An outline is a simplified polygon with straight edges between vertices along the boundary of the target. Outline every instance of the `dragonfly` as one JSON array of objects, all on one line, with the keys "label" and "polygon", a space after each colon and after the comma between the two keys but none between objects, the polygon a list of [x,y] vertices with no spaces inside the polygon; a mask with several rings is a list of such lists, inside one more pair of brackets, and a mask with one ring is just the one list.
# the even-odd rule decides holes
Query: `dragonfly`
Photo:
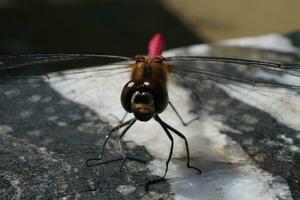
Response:
[{"label": "dragonfly", "polygon": [[[105,164],[116,161],[121,161],[120,171],[126,160],[139,160],[127,156],[123,150],[121,141],[129,129],[138,121],[148,122],[152,118],[160,125],[171,142],[169,153],[165,164],[165,168],[163,176],[157,179],[149,180],[146,185],[146,190],[148,190],[150,185],[165,181],[173,151],[174,141],[172,133],[178,136],[184,141],[187,158],[186,159],[186,166],[201,174],[201,169],[191,165],[190,149],[188,141],[184,134],[173,127],[159,116],[169,105],[183,125],[187,126],[200,118],[197,117],[187,122],[183,118],[169,98],[168,82],[171,77],[175,77],[181,80],[189,79],[194,80],[200,80],[223,85],[230,85],[257,91],[260,88],[271,88],[284,89],[297,92],[300,90],[300,85],[296,83],[284,82],[277,79],[272,79],[266,80],[263,78],[258,79],[254,77],[245,77],[240,73],[232,73],[233,70],[237,71],[250,70],[264,70],[279,76],[288,76],[300,78],[300,64],[296,63],[286,63],[224,57],[198,56],[162,56],[165,46],[165,38],[160,34],[155,34],[149,43],[149,50],[147,55],[138,55],[133,57],[129,57],[113,55],[91,54],[30,54],[8,55],[0,55],[0,73],[22,68],[26,68],[27,66],[72,61],[91,59],[111,59],[120,61],[115,65],[103,66],[93,69],[65,72],[66,78],[76,78],[88,79],[92,77],[103,76],[110,76],[121,73],[129,73],[128,81],[123,87],[120,97],[122,106],[126,113],[118,125],[114,127],[108,132],[106,136],[98,157],[92,158],[85,161],[88,167]],[[112,133],[123,128],[119,136],[119,146],[122,154],[121,158],[103,161],[103,155],[107,142],[110,138]],[[36,76],[9,75],[2,73],[1,80],[13,80],[34,78]],[[37,77],[43,77],[45,80],[52,81],[51,75],[45,74]],[[125,120],[128,113],[132,113],[133,117],[129,120]],[[31,90],[23,85],[21,88],[25,90]]]}]

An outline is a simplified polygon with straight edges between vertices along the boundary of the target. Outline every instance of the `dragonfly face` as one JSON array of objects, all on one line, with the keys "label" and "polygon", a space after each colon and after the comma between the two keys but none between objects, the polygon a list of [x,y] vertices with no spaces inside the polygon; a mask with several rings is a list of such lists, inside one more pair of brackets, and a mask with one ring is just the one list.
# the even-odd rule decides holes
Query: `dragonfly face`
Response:
[{"label": "dragonfly face", "polygon": [[133,113],[138,120],[142,121],[146,121],[150,120],[153,116],[160,113],[164,111],[168,103],[168,95],[166,87],[167,73],[168,73],[167,69],[168,65],[164,62],[162,58],[152,58],[150,59],[143,57],[137,58],[136,62],[132,66],[132,71],[131,80],[124,87],[122,91],[121,98],[121,102],[124,109],[128,112]]}]

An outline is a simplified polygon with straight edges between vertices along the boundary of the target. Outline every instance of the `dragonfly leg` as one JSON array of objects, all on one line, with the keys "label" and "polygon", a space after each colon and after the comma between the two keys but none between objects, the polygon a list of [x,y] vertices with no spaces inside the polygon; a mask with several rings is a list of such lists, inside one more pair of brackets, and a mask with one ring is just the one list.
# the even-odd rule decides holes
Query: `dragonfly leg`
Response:
[{"label": "dragonfly leg", "polygon": [[115,115],[110,113],[109,115],[116,119],[118,123],[121,123],[119,124],[123,123],[128,114],[128,112],[125,112],[124,116],[120,119]]},{"label": "dragonfly leg", "polygon": [[192,166],[190,164],[190,155],[188,142],[185,136],[180,132],[166,123],[162,121],[161,123],[165,126],[170,130],[173,132],[185,141],[186,150],[187,154],[187,167],[190,168],[197,170],[200,175],[202,173],[200,169]]},{"label": "dragonfly leg", "polygon": [[181,117],[179,113],[176,109],[174,105],[169,101],[168,102],[169,104],[174,111],[177,116],[180,120],[183,125],[186,126],[187,126],[194,121],[199,119],[199,117],[198,116],[193,119],[189,120],[191,121],[186,122],[184,121],[182,117]]},{"label": "dragonfly leg", "polygon": [[119,168],[119,171],[121,171],[122,167],[125,162],[127,158],[125,153],[122,147],[122,141],[121,141],[123,137],[130,128],[136,121],[135,117],[129,124],[121,133],[119,137],[119,147],[122,154],[123,160],[122,158],[122,162]]},{"label": "dragonfly leg", "polygon": [[149,186],[155,184],[162,182],[166,180],[165,178],[167,174],[169,165],[169,163],[171,159],[173,152],[174,141],[172,136],[167,127],[159,117],[157,114],[154,118],[157,122],[158,121],[161,126],[162,127],[169,138],[171,142],[171,145],[169,154],[168,158],[166,162],[166,166],[164,174],[162,177],[157,179],[151,180],[147,182],[145,188],[147,192],[149,190]]},{"label": "dragonfly leg", "polygon": [[128,114],[128,112],[125,112],[125,113],[120,122],[121,123],[125,120]]},{"label": "dragonfly leg", "polygon": [[[112,132],[113,132],[120,129],[121,128],[125,126],[129,126],[134,120],[135,123],[136,119],[134,118],[132,119],[131,119],[116,126],[110,130],[107,134],[105,138],[105,140],[100,152],[99,156],[96,158],[92,158],[87,160],[86,163],[87,166],[96,166],[94,165],[105,164],[102,162],[102,158],[105,148],[106,144],[108,140],[111,136]],[[128,131],[125,128],[123,131],[125,130]]]}]

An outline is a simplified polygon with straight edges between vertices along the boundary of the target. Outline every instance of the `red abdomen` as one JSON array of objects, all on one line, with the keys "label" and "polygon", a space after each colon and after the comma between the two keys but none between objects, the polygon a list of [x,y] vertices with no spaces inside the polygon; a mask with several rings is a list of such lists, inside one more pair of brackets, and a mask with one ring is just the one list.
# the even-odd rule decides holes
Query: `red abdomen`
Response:
[{"label": "red abdomen", "polygon": [[155,34],[152,38],[149,43],[148,56],[151,58],[161,56],[162,53],[165,47],[165,41],[164,37],[161,34],[157,33],[159,34]]}]

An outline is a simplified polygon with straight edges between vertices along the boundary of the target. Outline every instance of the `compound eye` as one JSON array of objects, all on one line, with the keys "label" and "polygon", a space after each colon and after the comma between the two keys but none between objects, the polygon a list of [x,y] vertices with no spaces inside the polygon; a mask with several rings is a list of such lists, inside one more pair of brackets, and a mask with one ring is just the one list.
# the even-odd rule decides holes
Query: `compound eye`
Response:
[{"label": "compound eye", "polygon": [[136,81],[129,81],[123,88],[121,96],[121,102],[124,109],[128,112],[132,112],[131,109],[131,100],[132,96],[138,89],[138,88],[141,84],[140,82]]}]

